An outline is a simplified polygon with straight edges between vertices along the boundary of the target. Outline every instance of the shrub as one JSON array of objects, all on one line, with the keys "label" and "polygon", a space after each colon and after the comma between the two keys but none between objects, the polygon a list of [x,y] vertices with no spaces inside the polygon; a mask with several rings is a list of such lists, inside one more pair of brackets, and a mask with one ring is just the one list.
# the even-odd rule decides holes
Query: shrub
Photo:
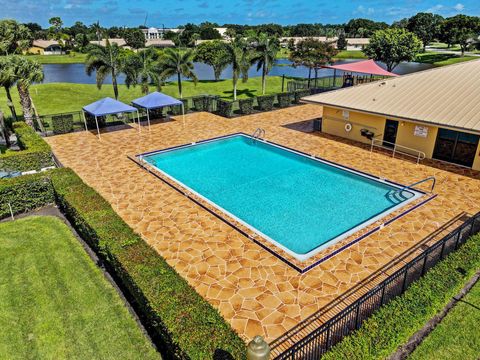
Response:
[{"label": "shrub", "polygon": [[210,100],[208,96],[198,96],[200,97],[195,97],[192,99],[196,111],[208,111],[209,104]]},{"label": "shrub", "polygon": [[[171,109],[173,115],[182,115],[182,106],[180,105],[174,105],[176,106],[172,106]],[[184,110],[185,114],[188,113],[189,107],[188,103],[188,99],[179,99],[183,102]]]},{"label": "shrub", "polygon": [[263,95],[265,96],[261,96],[257,97],[257,100],[259,108],[262,111],[269,111],[273,110],[274,100],[275,99],[274,95]]},{"label": "shrub", "polygon": [[420,329],[448,303],[454,295],[458,293],[465,283],[480,267],[480,234],[471,238],[458,250],[453,252],[427,272],[425,276],[412,284],[404,294],[394,299],[382,307],[363,323],[361,328],[332,348],[322,359],[341,359],[345,358],[382,359],[386,358]]},{"label": "shrub", "polygon": [[294,93],[294,102],[295,104],[299,104],[302,97],[309,96],[311,93],[310,89],[305,89],[301,90],[296,90]]},{"label": "shrub", "polygon": [[0,170],[13,171],[22,171],[39,170],[42,168],[54,165],[51,150],[48,144],[29,126],[23,122],[15,122],[12,126],[17,138],[19,146],[22,150],[20,151],[10,151],[0,155]]},{"label": "shrub", "polygon": [[228,352],[235,358],[245,358],[245,344],[211,305],[205,300],[153,249],[122,220],[105,200],[94,190],[87,185],[70,169],[57,169],[52,174],[52,181],[58,205],[67,216],[81,236],[95,249],[116,275],[128,295],[133,299],[140,314],[155,337],[161,339],[163,347],[169,358],[190,359],[211,359],[217,348]]},{"label": "shrub", "polygon": [[54,203],[53,189],[47,173],[40,173],[38,174],[29,175],[8,179],[4,179],[0,180],[0,219],[10,216],[10,212],[9,203],[12,208],[13,213],[16,214],[39,208],[48,204]]},{"label": "shrub", "polygon": [[239,100],[239,104],[240,112],[243,114],[247,115],[252,113],[253,111],[253,98],[250,98],[246,99],[241,99]]},{"label": "shrub", "polygon": [[221,116],[229,118],[232,117],[233,113],[233,102],[228,101],[219,99],[218,101],[217,99],[217,113]]},{"label": "shrub", "polygon": [[52,116],[52,125],[54,134],[63,134],[68,133],[73,131],[73,115],[71,114],[67,114],[63,115],[60,115]]},{"label": "shrub", "polygon": [[97,116],[97,118],[95,121],[95,116],[85,112],[84,114],[88,129],[92,130],[93,129],[97,130],[97,121],[98,123],[98,127],[101,128],[107,127],[106,126],[106,116]]},{"label": "shrub", "polygon": [[278,95],[277,93],[278,104],[280,108],[284,108],[290,106],[291,102],[291,94],[289,93],[279,93]]}]

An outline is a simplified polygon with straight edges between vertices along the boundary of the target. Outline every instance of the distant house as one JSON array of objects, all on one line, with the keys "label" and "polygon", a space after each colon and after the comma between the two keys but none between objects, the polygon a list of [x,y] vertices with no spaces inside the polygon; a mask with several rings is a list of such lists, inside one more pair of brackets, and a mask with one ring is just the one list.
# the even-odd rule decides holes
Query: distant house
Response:
[{"label": "distant house", "polygon": [[[170,40],[154,39],[147,39],[146,42],[145,46],[148,47],[164,48],[169,47],[173,47],[175,46],[174,42]],[[112,38],[107,40],[112,44],[116,44],[120,47],[127,49],[131,48],[127,45],[125,40],[121,38]],[[94,44],[102,46],[106,46],[106,43],[107,39],[103,39],[99,41],[98,40],[92,41],[90,41],[90,44]]]},{"label": "distant house", "polygon": [[146,47],[164,48],[169,47],[175,47],[175,43],[174,42],[170,40],[154,39],[150,39],[146,40]]},{"label": "distant house", "polygon": [[[110,44],[116,44],[120,47],[129,48],[126,44],[125,40],[121,38],[110,38],[108,40]],[[92,41],[90,41],[90,44],[94,44],[102,46],[106,46],[107,39],[101,39],[100,41],[96,40]]]},{"label": "distant house", "polygon": [[141,29],[145,36],[145,39],[148,40],[162,39],[164,34],[168,32],[180,33],[183,29],[173,28],[161,28],[151,27],[147,29]]},{"label": "distant house", "polygon": [[46,55],[60,55],[64,53],[64,52],[61,45],[60,45],[58,41],[52,40],[34,40],[31,47],[26,51],[31,54]]},{"label": "distant house", "polygon": [[[283,47],[287,46],[289,41],[293,40],[295,44],[302,40],[308,38],[312,38],[324,42],[331,42],[336,48],[337,44],[338,37],[330,37],[318,36],[316,37],[282,37],[280,40]],[[346,38],[347,44],[347,50],[362,50],[365,46],[369,44],[369,38]]]}]

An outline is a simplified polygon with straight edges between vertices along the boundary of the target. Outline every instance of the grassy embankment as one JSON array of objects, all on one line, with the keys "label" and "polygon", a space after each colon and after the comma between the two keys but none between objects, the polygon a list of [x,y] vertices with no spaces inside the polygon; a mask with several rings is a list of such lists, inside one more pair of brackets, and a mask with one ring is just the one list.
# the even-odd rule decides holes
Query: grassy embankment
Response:
[{"label": "grassy embankment", "polygon": [[65,358],[88,359],[97,358],[108,359],[135,358],[159,359],[160,355],[156,352],[142,332],[117,293],[75,238],[67,226],[55,217],[31,217],[0,224],[0,280],[0,326],[4,331],[0,331],[0,353],[4,359],[26,359],[41,358],[60,359]]}]

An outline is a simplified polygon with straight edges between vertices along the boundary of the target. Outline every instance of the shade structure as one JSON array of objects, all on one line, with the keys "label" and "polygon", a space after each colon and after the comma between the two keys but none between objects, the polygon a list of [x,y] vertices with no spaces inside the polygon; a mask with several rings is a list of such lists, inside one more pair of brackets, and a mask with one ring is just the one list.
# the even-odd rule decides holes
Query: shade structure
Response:
[{"label": "shade structure", "polygon": [[[97,129],[97,133],[100,139],[100,134],[97,117],[102,116],[120,113],[124,113],[137,112],[137,118],[138,116],[138,109],[134,107],[116,100],[109,97],[106,97],[83,107],[83,111],[88,113],[94,116],[95,118]],[[85,126],[87,130],[86,120],[84,115]],[[140,130],[140,124],[139,126],[139,132]]]},{"label": "shade structure", "polygon": [[132,103],[136,106],[144,108],[147,110],[147,118],[149,127],[150,129],[150,123],[149,110],[152,109],[160,108],[168,106],[181,105],[182,107],[182,112],[184,116],[183,102],[177,99],[162,93],[155,91],[144,96],[133,100]]},{"label": "shade structure", "polygon": [[381,76],[385,76],[394,77],[399,75],[387,71],[382,68],[378,65],[377,65],[375,61],[370,59],[371,60],[367,60],[338,65],[326,65],[321,67],[326,68],[347,72],[351,72],[369,74]]}]

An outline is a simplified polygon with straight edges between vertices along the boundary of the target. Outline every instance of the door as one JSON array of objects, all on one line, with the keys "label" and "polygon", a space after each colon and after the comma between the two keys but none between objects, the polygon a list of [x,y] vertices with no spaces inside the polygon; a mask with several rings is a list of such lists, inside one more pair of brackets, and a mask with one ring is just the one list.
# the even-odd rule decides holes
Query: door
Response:
[{"label": "door", "polygon": [[433,156],[433,158],[450,162],[470,167],[472,166],[475,158],[479,140],[479,136],[477,135],[445,129],[439,129]]},{"label": "door", "polygon": [[392,120],[388,120],[387,118],[384,131],[383,144],[383,146],[390,147],[394,147],[394,145],[396,141],[398,126],[398,121]]}]

